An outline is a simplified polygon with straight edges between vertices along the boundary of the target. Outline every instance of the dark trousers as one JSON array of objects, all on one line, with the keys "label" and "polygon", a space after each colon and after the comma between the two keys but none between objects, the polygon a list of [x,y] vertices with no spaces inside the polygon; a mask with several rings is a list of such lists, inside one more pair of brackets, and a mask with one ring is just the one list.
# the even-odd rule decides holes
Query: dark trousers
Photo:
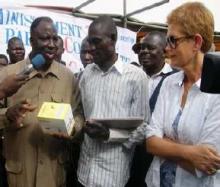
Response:
[{"label": "dark trousers", "polygon": [[153,159],[153,155],[150,154],[146,152],[145,143],[145,141],[143,144],[139,145],[136,146],[133,159],[131,168],[130,173],[130,177],[128,182],[126,185],[126,187],[147,187],[145,180],[146,175],[149,168]]},{"label": "dark trousers", "polygon": [[86,187],[83,185],[78,181],[77,185],[75,186],[78,187]]},{"label": "dark trousers", "polygon": [[68,152],[67,154],[69,155],[66,164],[65,162],[66,179],[66,187],[71,187],[76,186],[76,187],[78,186],[77,171],[79,157],[80,151],[80,146],[79,144],[69,143],[72,144],[68,146]]},{"label": "dark trousers", "polygon": [[3,149],[2,145],[3,141],[2,143],[2,136],[0,131],[0,187],[5,187],[9,186],[7,184],[7,180],[5,166],[5,160],[3,156],[2,155],[2,149]]}]

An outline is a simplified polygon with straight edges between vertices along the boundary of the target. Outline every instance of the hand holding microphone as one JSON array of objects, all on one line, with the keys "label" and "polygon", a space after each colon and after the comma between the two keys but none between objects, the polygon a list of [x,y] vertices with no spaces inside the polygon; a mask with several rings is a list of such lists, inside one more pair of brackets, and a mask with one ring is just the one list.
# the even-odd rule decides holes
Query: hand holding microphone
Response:
[{"label": "hand holding microphone", "polygon": [[46,63],[46,61],[43,55],[41,54],[36,54],[31,60],[31,64],[29,64],[19,73],[16,75],[29,75],[32,71],[41,69]]},{"label": "hand holding microphone", "polygon": [[0,99],[4,99],[3,98],[12,96],[15,92],[16,93],[19,88],[24,84],[25,84],[28,77],[28,75],[19,75],[13,74],[8,76],[1,82],[0,87]]},{"label": "hand holding microphone", "polygon": [[36,69],[37,70],[38,70],[47,62],[42,54],[36,54],[31,60],[31,64],[27,65],[20,73],[14,74],[8,76],[1,82],[0,87],[0,99],[11,96],[18,91],[18,90],[22,85],[26,83],[30,73]]}]

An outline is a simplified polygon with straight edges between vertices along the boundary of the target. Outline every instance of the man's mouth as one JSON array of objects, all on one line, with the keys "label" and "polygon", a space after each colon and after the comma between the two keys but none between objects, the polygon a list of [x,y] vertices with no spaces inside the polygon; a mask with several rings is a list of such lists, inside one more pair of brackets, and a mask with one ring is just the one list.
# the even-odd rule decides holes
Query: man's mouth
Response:
[{"label": "man's mouth", "polygon": [[54,59],[55,55],[55,53],[51,53],[45,52],[44,54],[46,58],[50,59]]}]

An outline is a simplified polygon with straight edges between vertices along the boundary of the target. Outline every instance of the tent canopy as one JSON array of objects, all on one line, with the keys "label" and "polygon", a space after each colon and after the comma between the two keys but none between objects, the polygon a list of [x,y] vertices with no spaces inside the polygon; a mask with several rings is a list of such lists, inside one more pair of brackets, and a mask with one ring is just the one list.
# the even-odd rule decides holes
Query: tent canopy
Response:
[{"label": "tent canopy", "polygon": [[[163,26],[166,22],[166,18],[170,11],[181,4],[185,2],[189,2],[193,0],[137,0],[79,0],[44,0],[46,1],[38,0],[22,0],[22,2],[18,0],[7,0],[8,3],[10,2],[24,5],[37,5],[63,7],[71,8],[71,10],[73,6],[74,8],[86,14],[83,15],[98,14],[108,14],[119,15],[122,20],[125,21],[127,17],[131,21],[130,17],[136,19],[132,21],[137,22],[139,21],[145,23],[149,25],[156,25]],[[220,32],[220,13],[219,9],[220,5],[220,1],[212,0],[196,0],[203,3],[212,11],[215,21],[215,31]],[[130,13],[143,9],[139,12],[130,16],[129,17]],[[160,6],[153,7],[155,4]],[[0,0],[0,2],[6,0]],[[75,13],[77,17],[77,13],[75,12]],[[125,22],[124,21],[125,26],[126,26]]]}]

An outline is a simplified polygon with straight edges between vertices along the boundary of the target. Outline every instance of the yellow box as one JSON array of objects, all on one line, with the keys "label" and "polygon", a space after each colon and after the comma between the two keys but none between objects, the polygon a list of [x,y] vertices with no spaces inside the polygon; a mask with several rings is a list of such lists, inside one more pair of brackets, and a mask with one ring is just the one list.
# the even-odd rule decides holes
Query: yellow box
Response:
[{"label": "yellow box", "polygon": [[53,132],[61,132],[67,134],[67,135],[71,135],[73,128],[74,124],[74,120],[72,112],[72,109],[70,104],[63,103],[45,102],[42,105],[37,117],[40,122],[41,127],[46,131]]}]

